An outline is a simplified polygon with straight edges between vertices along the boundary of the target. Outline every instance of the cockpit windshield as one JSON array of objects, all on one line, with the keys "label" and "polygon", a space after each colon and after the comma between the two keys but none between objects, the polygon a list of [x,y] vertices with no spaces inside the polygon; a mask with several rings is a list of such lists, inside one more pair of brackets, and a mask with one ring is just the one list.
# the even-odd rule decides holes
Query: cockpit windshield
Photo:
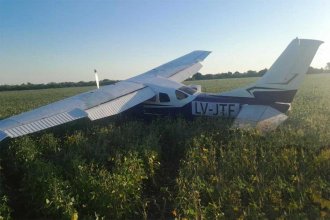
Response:
[{"label": "cockpit windshield", "polygon": [[189,96],[185,93],[181,91],[177,90],[175,90],[175,94],[177,99],[180,100],[182,100],[188,97]]},{"label": "cockpit windshield", "polygon": [[192,94],[196,93],[196,90],[195,90],[191,88],[186,86],[183,86],[178,89],[178,90],[182,91],[190,95],[194,95]]}]

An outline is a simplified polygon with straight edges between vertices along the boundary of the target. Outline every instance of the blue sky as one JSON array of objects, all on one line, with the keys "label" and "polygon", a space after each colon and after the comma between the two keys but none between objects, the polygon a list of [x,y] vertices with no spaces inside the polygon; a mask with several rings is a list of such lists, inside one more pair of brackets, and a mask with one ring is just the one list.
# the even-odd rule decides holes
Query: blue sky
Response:
[{"label": "blue sky", "polygon": [[78,1],[29,0],[31,1],[0,0],[0,84],[14,84],[26,82],[39,83],[88,80],[94,80],[93,69],[98,69],[100,78],[123,79],[139,74],[196,49],[214,51],[203,63],[202,73],[215,73],[233,71],[259,70],[270,66],[294,37],[319,39],[324,41],[311,66],[323,68],[330,59],[330,1],[324,0],[307,1],[301,0],[248,1],[168,0],[164,0]]}]

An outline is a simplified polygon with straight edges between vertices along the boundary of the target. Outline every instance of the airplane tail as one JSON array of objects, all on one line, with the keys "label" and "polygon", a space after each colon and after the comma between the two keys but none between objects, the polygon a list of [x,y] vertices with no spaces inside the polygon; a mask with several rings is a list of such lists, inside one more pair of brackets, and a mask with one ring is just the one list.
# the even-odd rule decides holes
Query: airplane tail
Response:
[{"label": "airplane tail", "polygon": [[253,86],[247,89],[248,92],[252,92],[255,97],[256,98],[261,100],[275,102],[292,103],[293,98],[302,82],[315,55],[319,47],[323,42],[318,40],[300,39],[297,38],[292,41],[271,67],[261,79],[256,82]]},{"label": "airplane tail", "polygon": [[319,47],[323,42],[318,40],[304,39],[300,39],[296,38],[291,42],[265,74],[265,75],[252,85],[221,94],[226,96],[247,97],[253,97],[262,102],[283,103],[291,103],[299,87],[302,82],[315,55]]},{"label": "airplane tail", "polygon": [[287,119],[287,117],[284,113],[290,108],[294,97],[307,72],[310,65],[319,47],[324,42],[316,40],[301,39],[295,38],[288,46],[262,78],[252,85],[244,88],[240,88],[226,93],[222,93],[223,96],[245,97],[254,99],[259,104],[251,105],[244,105],[235,119],[233,126],[237,128],[256,128],[263,132],[273,130]]}]

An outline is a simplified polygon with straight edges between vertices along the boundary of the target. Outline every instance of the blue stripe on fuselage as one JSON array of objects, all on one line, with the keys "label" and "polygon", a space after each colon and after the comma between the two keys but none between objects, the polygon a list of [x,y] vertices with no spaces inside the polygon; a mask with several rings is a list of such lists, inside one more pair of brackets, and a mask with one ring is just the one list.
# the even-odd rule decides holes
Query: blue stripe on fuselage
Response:
[{"label": "blue stripe on fuselage", "polygon": [[223,96],[215,94],[209,93],[200,93],[193,101],[207,102],[222,103],[236,103],[242,105],[246,104],[253,105],[268,105],[284,113],[289,109],[290,105],[285,103],[276,103],[276,102],[273,98],[267,99],[262,99],[246,97],[245,97]]},{"label": "blue stripe on fuselage", "polygon": [[257,102],[255,98],[242,97],[239,97],[223,96],[210,93],[202,93],[198,95],[193,101],[209,102],[222,103],[229,103],[248,104],[261,104]]},{"label": "blue stripe on fuselage", "polygon": [[[159,105],[155,104],[156,105],[145,104],[143,109],[145,115],[159,115],[174,116],[181,115],[187,117],[192,117],[196,116],[196,109],[194,113],[193,108],[196,108],[196,103],[197,101],[199,109],[200,115],[208,115],[228,117],[232,117],[236,116],[238,112],[235,109],[234,115],[229,112],[233,110],[230,108],[240,109],[242,105],[246,104],[253,105],[268,105],[284,113],[289,109],[289,105],[284,103],[276,103],[271,101],[256,99],[257,98],[241,97],[223,96],[219,95],[210,93],[202,93],[197,95],[195,99],[191,102],[181,107]],[[226,107],[228,104],[228,108],[225,113],[221,112],[220,109]],[[206,114],[206,108],[208,108],[209,114]],[[210,107],[211,105],[213,108],[212,110]],[[235,104],[235,107],[231,106]],[[219,111],[219,114],[215,113]]]}]

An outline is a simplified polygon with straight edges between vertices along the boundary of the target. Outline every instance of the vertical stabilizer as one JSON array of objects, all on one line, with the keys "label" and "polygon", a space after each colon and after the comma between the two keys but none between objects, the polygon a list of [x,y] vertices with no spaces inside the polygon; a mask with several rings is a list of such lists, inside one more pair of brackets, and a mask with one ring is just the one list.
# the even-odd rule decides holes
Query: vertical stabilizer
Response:
[{"label": "vertical stabilizer", "polygon": [[296,38],[290,43],[262,78],[261,78],[255,83],[247,87],[233,90],[228,92],[222,93],[219,95],[227,96],[244,97],[255,98],[263,102],[268,102],[291,103],[296,92],[303,80],[314,57],[319,47],[323,42],[318,40],[304,39],[300,39]]},{"label": "vertical stabilizer", "polygon": [[319,47],[323,42],[318,40],[300,39],[296,38],[291,42],[266,73],[260,80],[256,82],[255,86],[259,87],[276,88],[288,90],[297,90],[303,79]]}]

